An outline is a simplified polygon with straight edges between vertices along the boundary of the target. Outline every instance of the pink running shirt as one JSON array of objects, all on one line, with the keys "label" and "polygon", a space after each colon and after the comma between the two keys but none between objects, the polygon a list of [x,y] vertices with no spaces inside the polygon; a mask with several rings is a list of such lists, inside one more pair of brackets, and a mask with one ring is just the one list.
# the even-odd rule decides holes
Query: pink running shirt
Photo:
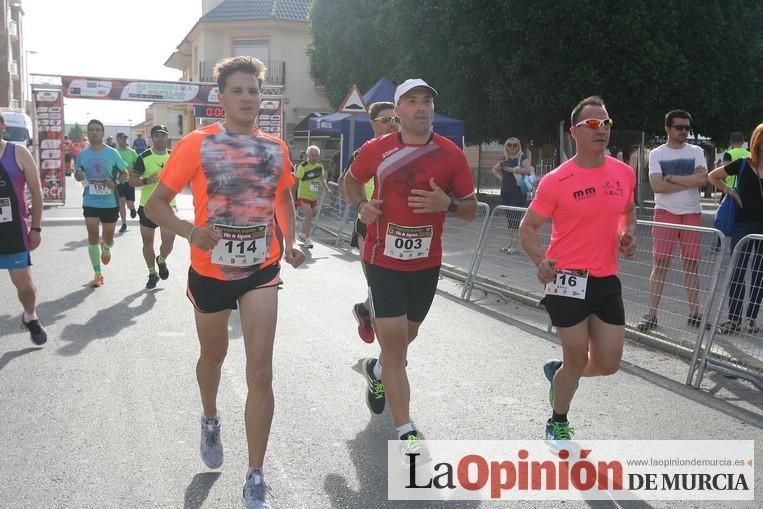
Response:
[{"label": "pink running shirt", "polygon": [[530,207],[538,215],[552,220],[551,241],[545,257],[557,260],[556,269],[588,269],[591,276],[600,277],[616,275],[618,270],[618,233],[625,209],[634,200],[635,174],[631,167],[612,157],[606,156],[603,166],[592,168],[583,168],[576,165],[574,159],[570,159],[542,178]]}]

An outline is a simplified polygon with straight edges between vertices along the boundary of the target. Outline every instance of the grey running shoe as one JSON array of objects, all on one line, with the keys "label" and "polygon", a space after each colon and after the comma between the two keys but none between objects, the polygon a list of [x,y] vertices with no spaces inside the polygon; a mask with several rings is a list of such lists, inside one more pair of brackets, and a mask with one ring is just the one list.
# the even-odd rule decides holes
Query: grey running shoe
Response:
[{"label": "grey running shoe", "polygon": [[126,223],[123,223],[120,228],[119,231],[120,234],[127,232],[127,227]]},{"label": "grey running shoe", "polygon": [[203,461],[208,468],[219,468],[223,462],[223,447],[221,441],[221,426],[219,418],[208,418],[202,415],[201,422],[200,454]]},{"label": "grey running shoe", "polygon": [[367,405],[370,411],[376,414],[381,414],[384,409],[386,398],[382,381],[377,378],[374,374],[373,369],[378,361],[373,358],[368,358],[363,360],[362,365],[362,371],[367,381],[366,398]]},{"label": "grey running shoe", "polygon": [[266,484],[262,475],[257,473],[252,473],[246,480],[243,489],[243,498],[246,505],[246,509],[272,509],[273,505],[271,504],[272,492],[268,484]]}]

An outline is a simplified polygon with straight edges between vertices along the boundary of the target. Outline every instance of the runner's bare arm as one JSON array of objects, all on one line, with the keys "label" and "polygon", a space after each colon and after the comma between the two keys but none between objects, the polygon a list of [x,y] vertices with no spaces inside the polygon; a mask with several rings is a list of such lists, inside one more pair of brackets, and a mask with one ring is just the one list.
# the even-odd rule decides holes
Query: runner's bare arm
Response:
[{"label": "runner's bare arm", "polygon": [[553,281],[555,277],[555,270],[556,260],[547,259],[545,251],[539,242],[538,232],[547,219],[530,209],[528,209],[519,227],[520,238],[523,248],[527,254],[538,267],[538,278],[543,284]]},{"label": "runner's bare arm", "polygon": [[146,215],[156,224],[173,232],[189,240],[191,244],[201,249],[210,250],[216,245],[220,238],[220,234],[213,229],[206,226],[196,226],[177,217],[170,204],[176,193],[160,181],[145,206]]},{"label": "runner's bare arm", "polygon": [[[16,160],[23,172],[27,186],[31,196],[31,227],[36,228],[40,228],[43,205],[43,198],[38,167],[29,151],[24,147],[16,144],[15,149]],[[29,235],[30,246],[32,250],[39,246],[41,238],[40,232],[30,230]]]},{"label": "runner's bare arm", "polygon": [[[414,213],[435,213],[447,211],[451,203],[451,197],[442,190],[435,182],[433,178],[430,178],[429,184],[432,190],[412,189],[408,199],[408,204],[412,208]],[[477,208],[478,208],[476,197],[477,196],[473,195],[462,200],[452,200],[457,206],[454,216],[465,221],[473,221],[476,217]]]},{"label": "runner's bare arm", "polygon": [[621,219],[621,223],[619,231],[620,237],[620,251],[628,258],[632,257],[635,254],[637,246],[635,235],[637,223],[636,222],[636,211],[634,203],[631,201],[624,211]]},{"label": "runner's bare arm", "polygon": [[353,206],[357,208],[360,215],[360,220],[365,224],[372,224],[380,217],[382,213],[381,209],[382,201],[374,199],[369,202],[366,198],[364,183],[357,180],[351,172],[349,172],[345,179],[345,188],[348,202]]},{"label": "runner's bare arm", "polygon": [[283,232],[285,245],[284,250],[284,260],[294,267],[298,267],[305,259],[304,253],[300,250],[294,247],[295,241],[295,220],[294,203],[292,197],[291,188],[287,188],[282,191],[280,196],[276,198],[275,207],[275,211],[276,219]]}]

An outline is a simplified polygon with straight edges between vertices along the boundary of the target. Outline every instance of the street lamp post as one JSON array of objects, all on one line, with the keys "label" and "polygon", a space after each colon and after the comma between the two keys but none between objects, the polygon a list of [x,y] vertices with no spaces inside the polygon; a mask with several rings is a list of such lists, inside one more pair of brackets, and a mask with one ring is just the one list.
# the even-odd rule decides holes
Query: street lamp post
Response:
[{"label": "street lamp post", "polygon": [[32,84],[30,83],[29,62],[29,55],[36,55],[38,51],[32,50],[25,50],[24,67],[24,77],[25,81],[23,89],[25,96],[23,102],[23,107],[25,111],[29,111],[28,104],[31,100],[32,94]]}]

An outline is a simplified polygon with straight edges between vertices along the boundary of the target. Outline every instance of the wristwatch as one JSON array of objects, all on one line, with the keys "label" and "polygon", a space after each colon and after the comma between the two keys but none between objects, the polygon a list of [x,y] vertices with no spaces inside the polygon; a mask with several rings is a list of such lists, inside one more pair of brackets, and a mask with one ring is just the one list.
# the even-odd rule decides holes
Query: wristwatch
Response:
[{"label": "wristwatch", "polygon": [[41,227],[30,227],[31,232],[32,231],[35,231],[39,233],[43,232]]},{"label": "wristwatch", "polygon": [[453,197],[450,198],[450,203],[447,209],[447,212],[454,213],[458,210],[458,205],[455,201]]},{"label": "wristwatch", "polygon": [[664,180],[670,183],[672,180],[673,175],[671,174],[669,174],[665,176]]}]

